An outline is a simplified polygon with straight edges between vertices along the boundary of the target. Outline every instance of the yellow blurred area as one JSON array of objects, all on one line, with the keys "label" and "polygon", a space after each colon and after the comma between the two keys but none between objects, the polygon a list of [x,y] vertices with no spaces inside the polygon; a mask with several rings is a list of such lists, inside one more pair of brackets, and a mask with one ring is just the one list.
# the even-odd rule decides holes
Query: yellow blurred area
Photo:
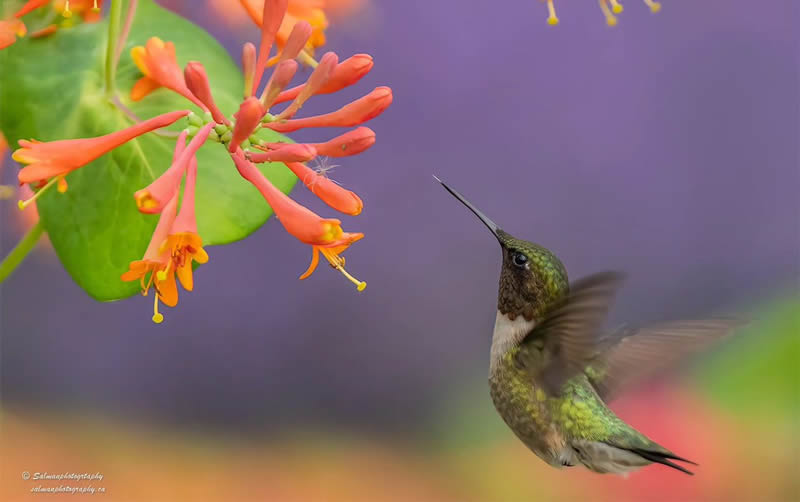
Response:
[{"label": "yellow blurred area", "polygon": [[[231,441],[209,435],[110,423],[100,420],[75,417],[46,418],[41,415],[5,410],[2,416],[2,433],[0,437],[0,501],[57,500],[63,497],[73,501],[94,500],[137,501],[362,500],[454,500],[456,491],[450,490],[438,479],[428,459],[397,451],[397,445],[350,440],[345,444],[331,438],[295,439],[272,443],[256,439],[251,442]],[[102,473],[103,481],[38,481],[22,479],[22,472],[50,472]],[[45,486],[67,485],[105,487],[106,494],[37,494],[29,491],[38,484]]]},{"label": "yellow blurred area", "polygon": [[[0,501],[62,500],[169,501],[331,500],[336,501],[450,501],[527,500],[536,501],[589,500],[614,502],[648,500],[679,501],[789,501],[800,487],[789,469],[795,454],[792,423],[736,422],[688,393],[658,392],[647,404],[641,395],[621,401],[617,411],[646,433],[700,464],[692,477],[658,465],[645,468],[627,478],[597,475],[580,468],[557,470],[543,464],[507,431],[488,441],[472,441],[466,437],[447,447],[435,441],[410,441],[406,438],[369,439],[332,433],[282,434],[280,439],[230,437],[220,433],[183,431],[179,428],[156,427],[70,415],[59,416],[5,409],[0,437]],[[22,473],[101,473],[105,478],[99,481],[23,481]],[[61,485],[105,487],[106,494],[61,494],[31,493],[32,487]]]}]

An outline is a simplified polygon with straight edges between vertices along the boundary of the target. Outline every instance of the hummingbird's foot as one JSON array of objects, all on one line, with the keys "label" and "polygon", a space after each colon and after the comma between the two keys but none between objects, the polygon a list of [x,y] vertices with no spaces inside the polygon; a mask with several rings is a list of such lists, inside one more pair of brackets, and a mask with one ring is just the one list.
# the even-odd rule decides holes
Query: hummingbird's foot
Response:
[{"label": "hummingbird's foot", "polygon": [[599,4],[602,11],[606,19],[607,26],[615,26],[617,23],[617,19],[612,12],[608,5],[608,0],[599,0]]},{"label": "hummingbird's foot", "polygon": [[618,14],[623,12],[623,7],[619,2],[618,0],[609,0],[612,6],[612,9],[613,13]]},{"label": "hummingbird's foot", "polygon": [[656,13],[660,11],[661,7],[660,3],[654,0],[644,0],[644,2],[650,9],[652,13]]},{"label": "hummingbird's foot", "polygon": [[556,25],[559,23],[559,19],[557,18],[553,2],[553,0],[547,0],[547,4],[549,15],[547,21],[549,25]]}]

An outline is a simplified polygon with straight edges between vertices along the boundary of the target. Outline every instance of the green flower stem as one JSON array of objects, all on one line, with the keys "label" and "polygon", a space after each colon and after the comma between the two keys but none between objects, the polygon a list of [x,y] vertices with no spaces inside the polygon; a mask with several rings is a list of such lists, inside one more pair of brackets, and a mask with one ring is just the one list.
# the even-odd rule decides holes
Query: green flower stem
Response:
[{"label": "green flower stem", "polygon": [[24,259],[32,250],[43,234],[44,228],[40,220],[34,225],[17,245],[0,263],[0,284],[21,264]]},{"label": "green flower stem", "polygon": [[123,26],[122,31],[118,40],[115,53],[114,66],[118,64],[122,51],[123,51],[134,20],[138,2],[138,0],[130,0],[128,10],[126,16],[125,23]]},{"label": "green flower stem", "polygon": [[116,46],[118,42],[120,29],[123,6],[123,0],[112,0],[111,3],[109,19],[109,26],[106,55],[105,70],[104,69],[106,95],[110,97],[115,95],[116,52]]}]

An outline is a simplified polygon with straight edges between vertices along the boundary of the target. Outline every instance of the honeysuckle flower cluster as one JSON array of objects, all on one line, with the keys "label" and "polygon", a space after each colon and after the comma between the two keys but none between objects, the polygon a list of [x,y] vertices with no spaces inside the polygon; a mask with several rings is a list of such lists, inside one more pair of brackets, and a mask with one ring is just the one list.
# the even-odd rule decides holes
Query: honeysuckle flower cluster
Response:
[{"label": "honeysuckle flower cluster", "polygon": [[[619,14],[623,12],[623,7],[619,0],[598,0],[600,8],[605,18],[606,22],[609,26],[615,26],[618,20],[615,14]],[[547,23],[551,25],[556,25],[560,22],[555,10],[554,0],[545,0],[547,4],[548,14]],[[661,8],[661,4],[655,0],[643,0],[653,13],[659,12]]]},{"label": "honeysuckle flower cluster", "polygon": [[[319,156],[344,157],[359,154],[375,144],[375,132],[361,124],[381,114],[392,103],[392,90],[382,86],[331,113],[307,117],[297,117],[302,107],[314,95],[334,93],[359,81],[374,66],[371,56],[360,53],[342,61],[331,51],[316,61],[312,51],[320,45],[319,29],[290,9],[290,0],[243,1],[251,9],[260,6],[261,47],[248,43],[243,46],[244,98],[235,114],[228,118],[216,105],[207,73],[201,62],[190,61],[183,70],[178,66],[174,44],[154,37],[131,50],[131,57],[143,75],[131,89],[131,99],[138,102],[160,88],[172,91],[200,109],[198,113],[187,110],[166,113],[105,136],[48,142],[21,140],[12,158],[26,166],[18,173],[19,182],[39,189],[30,199],[18,203],[25,208],[54,185],[60,193],[68,190],[67,175],[131,140],[186,118],[189,125],[177,138],[170,167],[152,183],[133,192],[133,200],[140,213],[158,215],[158,222],[142,259],[131,262],[121,281],[139,281],[143,295],[154,289],[153,322],[160,323],[164,318],[159,309],[160,302],[171,307],[178,303],[178,281],[187,292],[193,290],[193,262],[203,264],[209,260],[198,231],[195,210],[195,186],[199,168],[196,153],[207,142],[218,142],[227,150],[237,171],[260,192],[288,233],[312,248],[312,262],[300,278],[305,279],[317,268],[320,254],[361,292],[367,285],[345,270],[344,251],[364,235],[344,231],[338,218],[323,218],[278,190],[255,165],[262,162],[281,162],[298,177],[302,184],[332,209],[355,217],[364,208],[360,197],[304,164]],[[319,143],[266,142],[258,137],[261,128],[283,133],[318,127],[355,127],[343,134]],[[298,58],[314,67],[305,83],[289,86],[299,67]],[[274,63],[270,75],[264,76],[270,62]],[[278,54],[270,57],[273,46]]]},{"label": "honeysuckle flower cluster", "polygon": [[[74,21],[72,20],[73,14],[78,14],[81,20],[85,22],[97,22],[100,18],[101,0],[28,0],[10,19],[0,20],[0,49],[6,48],[15,42],[17,38],[25,36],[29,31],[22,18],[33,11],[51,5],[53,10],[64,19],[60,24],[65,25],[71,25]],[[53,22],[49,22],[29,33],[34,38],[48,35],[56,32],[60,25]]]}]

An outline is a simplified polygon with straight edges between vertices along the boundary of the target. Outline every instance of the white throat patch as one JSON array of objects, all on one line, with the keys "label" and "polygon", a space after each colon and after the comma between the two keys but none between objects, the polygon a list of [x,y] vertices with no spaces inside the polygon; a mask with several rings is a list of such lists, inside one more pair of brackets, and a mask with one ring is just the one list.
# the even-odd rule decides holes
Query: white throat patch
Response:
[{"label": "white throat patch", "polygon": [[492,373],[502,357],[509,349],[519,344],[522,339],[535,327],[535,320],[528,321],[520,314],[513,320],[498,310],[492,340],[490,358],[490,373]]}]

